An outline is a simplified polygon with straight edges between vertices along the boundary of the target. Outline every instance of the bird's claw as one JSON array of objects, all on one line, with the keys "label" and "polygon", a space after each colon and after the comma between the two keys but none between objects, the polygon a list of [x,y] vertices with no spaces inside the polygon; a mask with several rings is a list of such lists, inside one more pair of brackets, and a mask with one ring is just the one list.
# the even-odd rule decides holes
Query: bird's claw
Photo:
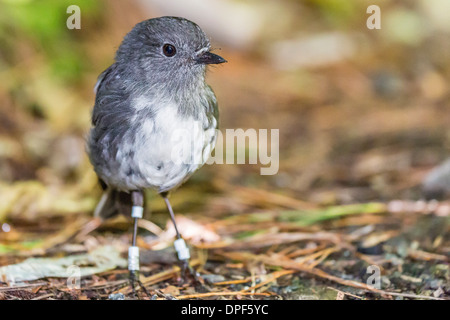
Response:
[{"label": "bird's claw", "polygon": [[139,279],[139,271],[130,271],[130,276],[129,278],[130,284],[132,291],[134,297],[140,298],[138,294],[137,295],[136,284],[137,284],[140,289],[144,292],[146,296],[150,297],[150,295],[146,288],[145,287]]},{"label": "bird's claw", "polygon": [[180,261],[181,265],[181,280],[182,284],[187,283],[190,281],[188,280],[193,280],[195,284],[203,284],[203,282],[200,276],[196,270],[189,265],[189,260],[182,260]]}]

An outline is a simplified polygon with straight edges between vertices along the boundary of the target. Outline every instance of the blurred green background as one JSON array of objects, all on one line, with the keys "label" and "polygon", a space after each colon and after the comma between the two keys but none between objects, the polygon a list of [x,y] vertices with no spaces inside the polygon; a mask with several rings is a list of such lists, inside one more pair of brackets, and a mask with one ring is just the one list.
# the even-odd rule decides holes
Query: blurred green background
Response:
[{"label": "blurred green background", "polygon": [[[90,124],[90,114],[94,100],[93,88],[97,77],[111,63],[122,38],[138,21],[162,15],[178,15],[196,21],[211,38],[213,47],[230,62],[210,70],[208,80],[216,92],[220,107],[222,129],[233,128],[280,129],[280,170],[276,176],[259,176],[260,165],[222,165],[206,166],[172,196],[176,212],[191,212],[209,215],[236,214],[260,209],[281,208],[284,204],[272,197],[246,198],[237,188],[261,189],[318,205],[421,198],[420,185],[427,172],[448,155],[450,119],[448,79],[450,71],[450,2],[446,0],[363,1],[317,0],[249,0],[168,1],[158,0],[106,0],[98,1],[0,0],[0,221],[37,220],[41,217],[62,216],[73,213],[90,215],[100,195],[100,189],[84,150],[84,139]],[[76,4],[81,8],[81,30],[70,30],[66,28],[67,6]],[[377,4],[381,9],[381,30],[369,30],[366,25],[368,5]],[[149,208],[156,212],[165,210],[161,200],[149,191]]]}]

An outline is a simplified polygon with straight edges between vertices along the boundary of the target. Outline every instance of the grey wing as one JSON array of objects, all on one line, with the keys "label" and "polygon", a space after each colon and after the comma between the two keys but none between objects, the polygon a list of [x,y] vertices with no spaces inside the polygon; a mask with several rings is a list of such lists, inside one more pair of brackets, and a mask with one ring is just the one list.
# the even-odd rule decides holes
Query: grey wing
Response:
[{"label": "grey wing", "polygon": [[111,122],[123,120],[123,118],[119,115],[127,114],[132,111],[130,107],[129,94],[125,87],[121,78],[119,67],[115,64],[114,64],[100,74],[94,89],[96,96],[94,108],[92,116],[92,126],[110,126]]},{"label": "grey wing", "polygon": [[124,133],[129,127],[129,120],[134,112],[130,106],[130,96],[123,84],[123,79],[120,78],[120,73],[117,65],[113,64],[100,75],[95,87],[96,95],[95,103],[92,115],[92,127],[90,131],[87,143],[87,150],[91,161],[97,174],[107,183],[107,176],[108,166],[115,165],[115,159],[120,141],[123,137]]},{"label": "grey wing", "polygon": [[117,141],[122,135],[123,127],[129,119],[130,108],[129,103],[129,95],[123,86],[120,77],[120,73],[116,64],[114,64],[101,73],[94,88],[96,95],[95,103],[92,115],[92,126],[87,143],[89,157],[98,175],[104,191],[103,195],[94,212],[94,216],[96,216],[106,219],[120,213],[130,216],[131,208],[131,198],[130,194],[116,190],[105,182],[110,174],[115,165],[115,161],[110,161],[116,157],[117,149]]},{"label": "grey wing", "polygon": [[219,112],[217,100],[213,91],[211,87],[208,85],[207,102],[207,121],[204,127],[205,139],[202,151],[203,162],[206,162],[211,155],[211,153],[214,149],[216,144],[217,135],[217,131],[219,127]]}]

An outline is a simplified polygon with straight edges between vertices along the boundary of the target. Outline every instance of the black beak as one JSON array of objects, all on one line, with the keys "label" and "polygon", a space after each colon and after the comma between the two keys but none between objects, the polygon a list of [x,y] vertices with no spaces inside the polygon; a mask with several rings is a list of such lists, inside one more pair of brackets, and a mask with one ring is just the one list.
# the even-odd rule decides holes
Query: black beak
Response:
[{"label": "black beak", "polygon": [[196,58],[196,62],[199,64],[219,64],[227,62],[227,60],[226,60],[220,56],[212,53],[210,52],[205,52]]}]

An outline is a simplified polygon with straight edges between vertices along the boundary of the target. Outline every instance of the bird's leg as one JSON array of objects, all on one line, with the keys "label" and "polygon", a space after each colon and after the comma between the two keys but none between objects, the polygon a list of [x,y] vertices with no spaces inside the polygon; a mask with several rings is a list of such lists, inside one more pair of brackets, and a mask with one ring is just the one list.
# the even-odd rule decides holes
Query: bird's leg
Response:
[{"label": "bird's leg", "polygon": [[136,295],[135,286],[136,281],[144,292],[148,295],[147,291],[140,281],[139,278],[139,249],[136,244],[137,233],[138,227],[138,220],[143,217],[143,213],[144,197],[142,191],[131,191],[132,208],[131,215],[134,221],[132,244],[129,248],[128,253],[128,267],[130,274],[130,281],[134,296]]},{"label": "bird's leg", "polygon": [[197,273],[189,264],[190,256],[190,252],[184,240],[181,236],[177,227],[175,219],[173,210],[168,198],[168,193],[161,193],[162,197],[163,197],[171,217],[171,219],[175,229],[177,238],[174,242],[174,246],[177,253],[177,257],[181,264],[181,274],[183,281],[186,281],[186,277],[188,273],[193,277],[196,282],[201,282]]}]

